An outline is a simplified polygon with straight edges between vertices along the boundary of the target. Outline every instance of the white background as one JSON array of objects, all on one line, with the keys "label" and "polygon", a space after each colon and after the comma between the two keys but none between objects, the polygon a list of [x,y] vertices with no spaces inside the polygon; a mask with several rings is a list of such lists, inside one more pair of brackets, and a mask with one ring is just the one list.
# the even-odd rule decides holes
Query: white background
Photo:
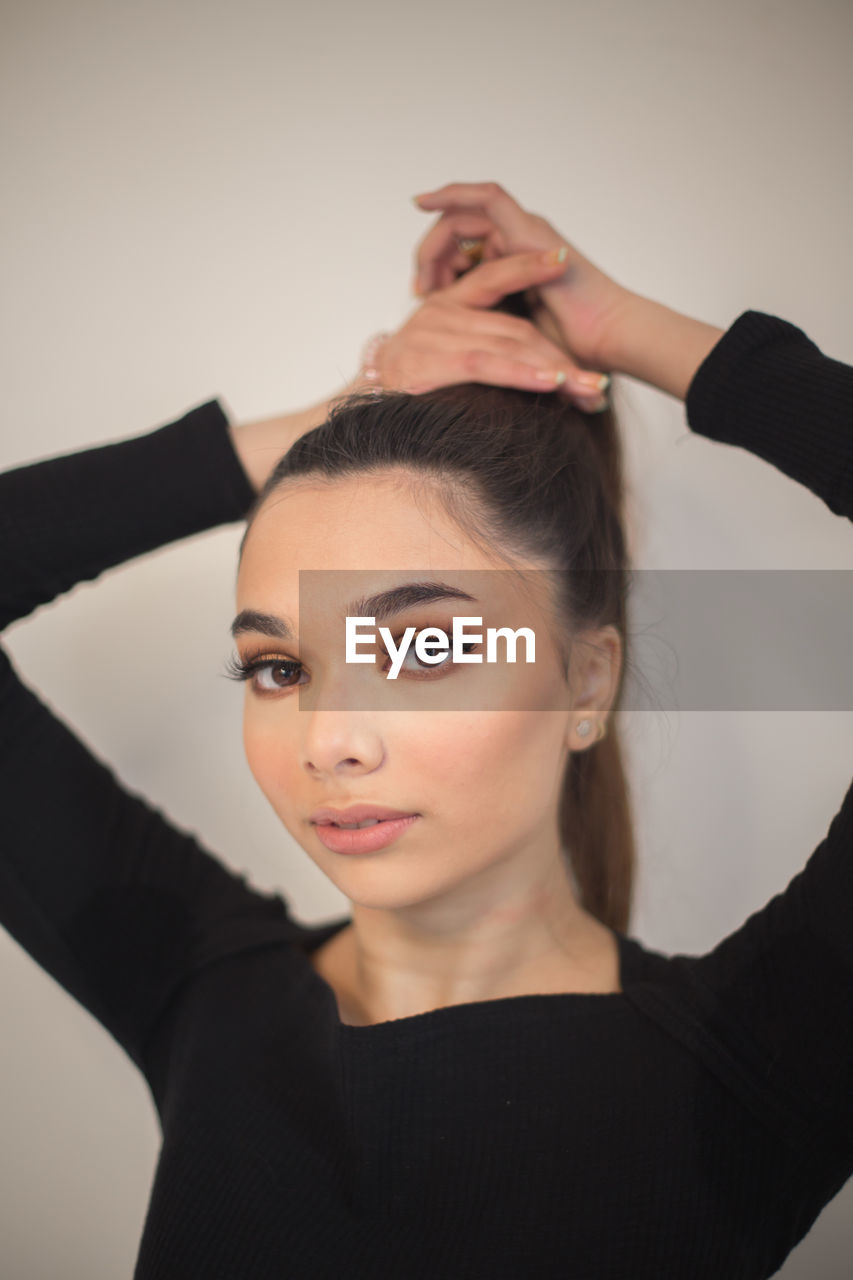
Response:
[{"label": "white background", "polygon": [[[241,420],[306,405],[337,389],[355,370],[364,339],[408,314],[412,247],[430,222],[409,196],[451,180],[497,180],[629,287],[725,328],[748,307],[796,322],[830,355],[853,362],[851,132],[853,9],[847,0],[643,0],[401,3],[397,0],[100,3],[95,0],[5,0],[0,36],[3,414],[0,461],[4,467],[149,430],[218,393]],[[278,887],[306,922],[345,915],[348,903],[288,837],[256,787],[242,756],[240,688],[217,676],[227,655],[239,527],[230,525],[127,565],[13,627],[3,639],[24,675],[124,778],[261,887]],[[823,836],[851,779],[853,713],[681,713],[626,715],[642,865],[631,933],[660,950],[703,952],[787,884]],[[0,936],[1,1272],[11,1280],[110,1280],[131,1274],[160,1139],[148,1088],[116,1043],[3,932]],[[616,389],[628,443],[638,568],[853,568],[852,530],[815,497],[752,455],[690,435],[679,403],[624,379]],[[846,1276],[853,1241],[848,1184],[783,1268],[785,1279]]]}]

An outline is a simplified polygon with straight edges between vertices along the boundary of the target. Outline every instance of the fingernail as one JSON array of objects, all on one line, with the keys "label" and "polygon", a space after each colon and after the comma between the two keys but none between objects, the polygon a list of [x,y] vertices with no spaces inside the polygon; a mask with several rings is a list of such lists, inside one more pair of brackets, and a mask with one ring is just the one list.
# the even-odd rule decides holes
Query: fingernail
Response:
[{"label": "fingernail", "polygon": [[575,383],[580,387],[603,394],[606,392],[610,385],[610,377],[606,374],[596,374],[592,372],[581,371],[576,374],[574,378]]},{"label": "fingernail", "polygon": [[595,400],[585,401],[580,404],[581,409],[585,412],[590,413],[601,413],[609,407],[609,402],[605,397],[601,397]]},{"label": "fingernail", "polygon": [[564,371],[537,370],[534,375],[537,380],[557,386],[563,385],[566,380],[566,375]]},{"label": "fingernail", "polygon": [[562,264],[566,260],[568,253],[568,249],[565,245],[560,248],[548,251],[543,255],[543,261],[548,265],[557,265]]}]

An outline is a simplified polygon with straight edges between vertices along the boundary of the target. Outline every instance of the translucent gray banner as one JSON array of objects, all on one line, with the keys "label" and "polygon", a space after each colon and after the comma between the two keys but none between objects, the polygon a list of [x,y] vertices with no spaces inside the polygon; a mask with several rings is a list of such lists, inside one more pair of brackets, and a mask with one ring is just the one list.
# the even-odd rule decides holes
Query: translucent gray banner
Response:
[{"label": "translucent gray banner", "polygon": [[[578,691],[596,686],[614,670],[613,632],[581,630],[560,619],[554,605],[565,586],[548,570],[358,570],[300,570],[298,620],[289,621],[295,640],[279,640],[268,651],[298,661],[300,673],[293,681],[300,709],[363,709],[388,711],[561,710],[585,704]],[[617,618],[621,590],[627,611],[621,708],[634,710],[853,710],[853,570],[634,570],[620,581],[616,574],[575,572],[569,581],[573,601],[610,602],[610,617]]]}]

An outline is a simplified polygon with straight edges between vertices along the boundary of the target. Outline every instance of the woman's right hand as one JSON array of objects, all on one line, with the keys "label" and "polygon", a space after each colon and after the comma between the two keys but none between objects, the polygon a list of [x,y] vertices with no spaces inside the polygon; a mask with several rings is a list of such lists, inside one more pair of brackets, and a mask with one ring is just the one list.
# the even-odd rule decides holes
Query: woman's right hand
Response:
[{"label": "woman's right hand", "polygon": [[614,369],[615,334],[621,316],[632,295],[593,264],[561,236],[545,218],[525,211],[497,182],[455,183],[415,197],[418,207],[426,211],[438,211],[441,215],[417,248],[415,290],[422,295],[449,286],[471,263],[457,244],[462,237],[483,241],[482,256],[484,261],[534,250],[567,248],[564,272],[557,278],[540,285],[531,299],[533,313],[544,331],[554,333],[555,327],[567,349],[584,365],[597,371]]}]

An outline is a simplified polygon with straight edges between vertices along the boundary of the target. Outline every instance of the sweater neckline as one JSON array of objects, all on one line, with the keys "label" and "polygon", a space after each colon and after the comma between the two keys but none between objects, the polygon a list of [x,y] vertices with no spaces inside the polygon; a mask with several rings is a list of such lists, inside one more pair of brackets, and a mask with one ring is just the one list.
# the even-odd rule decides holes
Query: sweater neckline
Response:
[{"label": "sweater neckline", "polygon": [[352,922],[351,916],[322,925],[309,927],[302,936],[298,950],[305,967],[306,977],[328,1007],[335,1034],[351,1042],[392,1036],[450,1024],[457,1020],[485,1019],[516,1015],[526,1016],[538,1005],[548,1002],[563,1011],[580,1012],[623,1005],[629,998],[626,988],[639,979],[643,948],[637,940],[617,930],[611,930],[616,939],[619,957],[619,992],[579,992],[529,993],[460,1003],[367,1025],[356,1025],[343,1022],[338,1009],[336,993],[328,982],[313,966],[309,957],[315,950]]}]

